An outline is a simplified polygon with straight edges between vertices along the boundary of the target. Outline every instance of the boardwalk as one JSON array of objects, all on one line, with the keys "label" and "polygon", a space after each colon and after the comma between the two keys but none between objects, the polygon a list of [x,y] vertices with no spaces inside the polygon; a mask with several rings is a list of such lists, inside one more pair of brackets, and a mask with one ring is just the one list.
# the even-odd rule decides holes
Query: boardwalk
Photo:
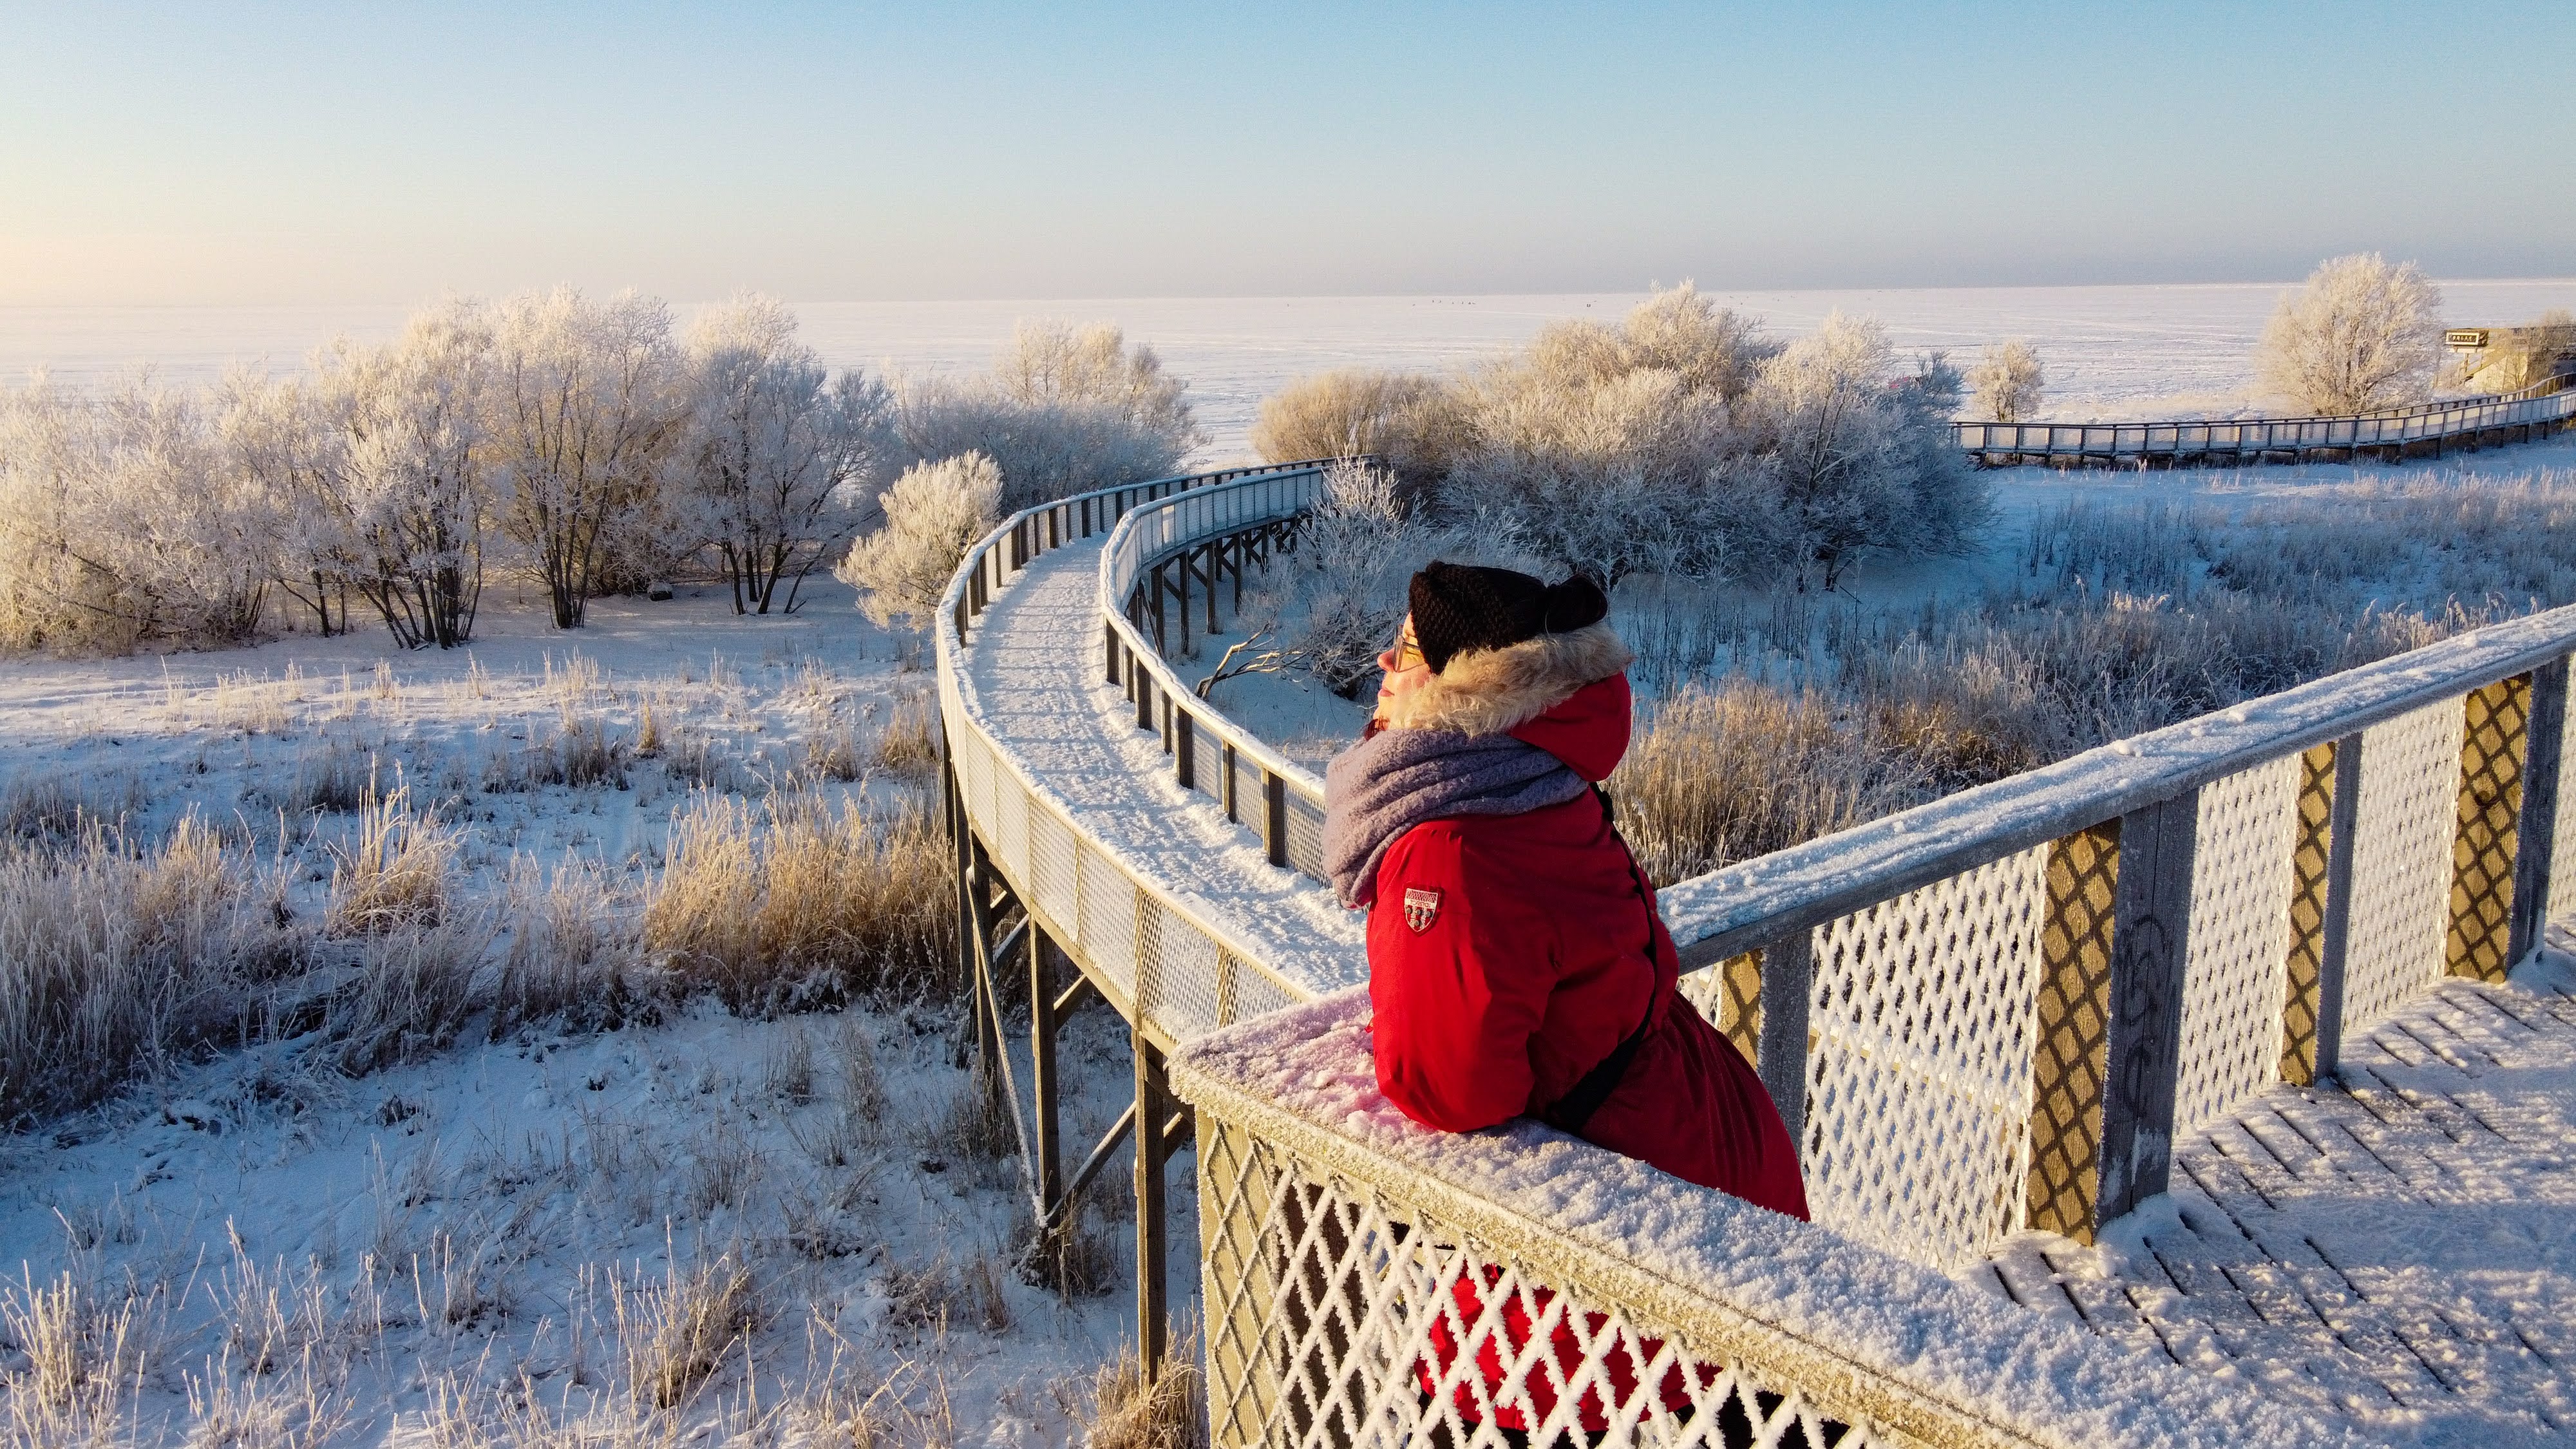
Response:
[{"label": "boardwalk", "polygon": [[2137,1343],[2191,1367],[2237,1374],[2282,1401],[2336,1410],[2407,1441],[2500,1444],[2576,1436],[2576,1035],[2576,972],[2558,978],[2545,966],[2538,979],[2493,988],[2456,980],[2405,1009],[2348,1053],[2344,1090],[2278,1088],[2183,1147],[2170,1199],[2114,1226],[2101,1252],[2026,1236],[1980,1276],[2020,1304]]}]

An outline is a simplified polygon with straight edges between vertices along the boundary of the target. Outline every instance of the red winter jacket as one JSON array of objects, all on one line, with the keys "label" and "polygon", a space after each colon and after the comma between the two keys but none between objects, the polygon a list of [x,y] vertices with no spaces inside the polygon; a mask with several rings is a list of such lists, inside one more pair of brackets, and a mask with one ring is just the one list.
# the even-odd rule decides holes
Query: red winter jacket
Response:
[{"label": "red winter jacket", "polygon": [[[1471,815],[1425,822],[1398,836],[1381,861],[1367,933],[1375,1063],[1381,1091],[1417,1122],[1459,1133],[1546,1111],[1652,1012],[1645,1037],[1618,1084],[1582,1127],[1585,1139],[1684,1179],[1804,1220],[1808,1212],[1794,1147],[1753,1067],[1677,992],[1677,956],[1643,879],[1592,794],[1521,815]],[[1554,755],[1589,781],[1606,779],[1629,745],[1631,696],[1623,673],[1587,684],[1507,732]],[[1502,1345],[1486,1333],[1473,1350],[1488,1389],[1503,1383],[1503,1362],[1527,1348],[1531,1315],[1517,1300],[1505,1306]],[[1459,1325],[1472,1325],[1483,1311],[1475,1274],[1454,1289]],[[1550,1335],[1560,1369],[1570,1376],[1583,1357],[1574,1333],[1562,1325]],[[1605,1364],[1620,1402],[1635,1390],[1634,1369],[1620,1352]],[[1440,1372],[1456,1361],[1456,1338],[1443,1321],[1429,1334]],[[1405,907],[1409,891],[1437,892],[1438,907],[1417,930]],[[1552,1412],[1554,1394],[1537,1372],[1526,1381],[1539,1416]],[[1688,1404],[1679,1369],[1657,1387],[1669,1408]],[[1606,1423],[1598,1393],[1587,1389],[1580,1416],[1589,1428]],[[1455,1395],[1460,1414],[1480,1419],[1464,1384]],[[1502,1427],[1527,1428],[1516,1410],[1496,1414]],[[1530,1300],[1543,1315],[1550,1293]],[[1420,1365],[1427,1391],[1435,1369]]]}]

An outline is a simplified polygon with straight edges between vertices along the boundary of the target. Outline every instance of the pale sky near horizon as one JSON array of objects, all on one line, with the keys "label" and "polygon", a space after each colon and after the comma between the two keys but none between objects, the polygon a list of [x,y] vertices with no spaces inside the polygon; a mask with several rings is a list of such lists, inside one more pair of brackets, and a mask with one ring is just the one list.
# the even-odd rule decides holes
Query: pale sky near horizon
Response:
[{"label": "pale sky near horizon", "polygon": [[395,302],[564,282],[706,298],[748,287],[805,300],[1618,291],[1691,277],[1712,288],[2292,280],[2325,255],[2375,248],[2453,278],[2576,272],[2575,8],[2560,0],[2482,0],[2478,5],[2324,4],[966,6],[571,4],[393,6],[0,3],[0,306]]}]

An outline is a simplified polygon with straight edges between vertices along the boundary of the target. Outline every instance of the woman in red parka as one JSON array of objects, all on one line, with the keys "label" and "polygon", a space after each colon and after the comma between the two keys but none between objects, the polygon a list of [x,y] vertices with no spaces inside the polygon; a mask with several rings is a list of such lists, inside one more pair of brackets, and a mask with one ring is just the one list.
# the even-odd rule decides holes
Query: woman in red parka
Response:
[{"label": "woman in red parka", "polygon": [[[1327,866],[1345,905],[1367,908],[1373,1052],[1381,1091],[1416,1122],[1464,1133],[1528,1115],[1691,1182],[1803,1219],[1808,1214],[1794,1147],[1754,1069],[1677,991],[1678,957],[1654,907],[1654,892],[1616,832],[1599,785],[1630,742],[1629,652],[1606,625],[1607,599],[1580,576],[1552,586],[1511,570],[1434,563],[1412,579],[1406,625],[1380,662],[1387,674],[1367,734],[1328,767]],[[1499,1383],[1503,1353],[1525,1347],[1529,1322],[1516,1303],[1506,1315],[1507,1347],[1485,1342],[1476,1351],[1488,1385]],[[1472,1280],[1459,1280],[1461,1323],[1482,1311]],[[1557,1358],[1567,1372],[1580,1360],[1571,1332],[1557,1330]],[[1444,1323],[1431,1335],[1444,1370],[1455,1353]],[[1587,1392],[1582,1419],[1598,1428],[1601,1406]],[[1531,1375],[1541,1415],[1555,1395]],[[1662,1396],[1685,1403],[1676,1374]]]}]

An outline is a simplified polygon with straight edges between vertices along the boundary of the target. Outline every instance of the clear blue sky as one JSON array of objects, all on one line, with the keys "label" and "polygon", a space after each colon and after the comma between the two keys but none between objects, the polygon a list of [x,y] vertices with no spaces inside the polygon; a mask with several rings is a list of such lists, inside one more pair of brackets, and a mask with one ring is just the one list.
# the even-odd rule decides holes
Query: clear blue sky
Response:
[{"label": "clear blue sky", "polygon": [[2420,4],[1295,5],[281,5],[0,2],[0,304],[408,302],[450,290],[498,292],[557,280],[703,299],[748,285],[801,301],[1633,289],[1655,280],[1747,287],[2293,279],[2326,254],[2377,248],[2455,278],[2576,272],[2576,7],[2563,0]]}]

